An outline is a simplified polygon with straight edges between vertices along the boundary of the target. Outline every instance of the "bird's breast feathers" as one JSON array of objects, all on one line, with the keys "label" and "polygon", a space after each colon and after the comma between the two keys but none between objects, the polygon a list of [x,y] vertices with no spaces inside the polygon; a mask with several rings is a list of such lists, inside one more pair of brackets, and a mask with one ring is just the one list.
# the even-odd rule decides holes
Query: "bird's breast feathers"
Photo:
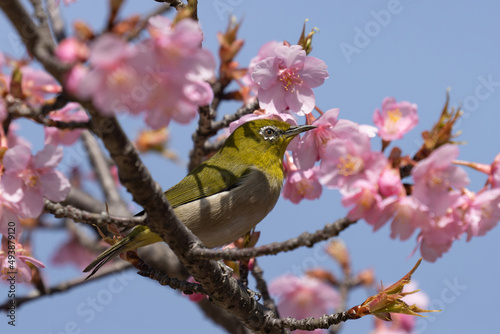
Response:
[{"label": "bird's breast feathers", "polygon": [[282,185],[280,181],[268,177],[258,169],[254,168],[233,188],[187,203],[174,209],[177,216],[207,247],[217,247],[231,242],[245,234],[263,219],[274,207],[279,197]]}]

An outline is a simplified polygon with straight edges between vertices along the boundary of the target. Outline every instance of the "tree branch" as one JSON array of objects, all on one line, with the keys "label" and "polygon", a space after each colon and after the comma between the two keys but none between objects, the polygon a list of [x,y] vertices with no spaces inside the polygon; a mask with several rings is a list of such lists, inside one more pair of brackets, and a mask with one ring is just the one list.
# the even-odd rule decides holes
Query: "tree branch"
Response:
[{"label": "tree branch", "polygon": [[182,292],[187,295],[196,293],[205,295],[207,294],[201,285],[197,283],[193,283],[176,279],[168,276],[168,275],[150,266],[143,262],[140,269],[142,269],[137,273],[140,275],[158,281],[160,285],[164,286],[168,286],[173,289],[178,290]]},{"label": "tree branch", "polygon": [[19,99],[13,97],[8,94],[5,99],[7,103],[7,109],[11,118],[27,118],[45,126],[54,127],[63,130],[86,129],[90,128],[90,121],[84,122],[73,121],[67,122],[55,120],[44,116],[44,114],[49,107],[34,108],[29,106],[23,101]]},{"label": "tree branch", "polygon": [[126,204],[124,202],[121,197],[110,170],[110,166],[96,139],[94,137],[89,131],[83,131],[81,137],[88,153],[89,158],[100,184],[107,202],[109,202],[110,210],[115,214],[122,216],[126,216],[130,214]]},{"label": "tree branch", "polygon": [[157,15],[160,15],[170,10],[171,10],[172,7],[168,5],[161,5],[148,14],[145,15],[139,22],[136,27],[125,35],[125,40],[130,41],[138,37],[141,32],[147,27],[149,19]]},{"label": "tree branch", "polygon": [[255,260],[253,265],[252,274],[256,280],[256,284],[257,288],[261,294],[264,302],[264,305],[275,313],[277,318],[279,317],[279,313],[276,306],[274,301],[270,295],[268,290],[267,283],[264,278],[262,268],[258,264],[257,260]]},{"label": "tree branch", "polygon": [[59,42],[66,38],[65,26],[64,22],[61,17],[59,7],[59,1],[55,0],[47,0],[47,12],[49,20],[51,24],[55,39]]},{"label": "tree branch", "polygon": [[352,319],[352,317],[346,312],[343,312],[330,315],[325,315],[321,317],[317,318],[311,317],[303,319],[295,319],[290,317],[277,319],[271,319],[268,324],[270,328],[287,328],[291,330],[307,330],[311,331],[320,328],[327,329],[331,326]]},{"label": "tree branch", "polygon": [[108,224],[113,224],[120,228],[126,229],[134,227],[134,226],[144,224],[146,220],[146,216],[130,217],[119,217],[111,216],[104,212],[102,213],[93,213],[78,209],[70,205],[62,205],[62,204],[53,202],[47,199],[44,199],[44,211],[52,214],[57,218],[68,218],[78,222],[98,226],[102,229],[106,229]]},{"label": "tree branch", "polygon": [[234,261],[239,260],[246,260],[257,257],[267,255],[275,255],[282,252],[287,252],[300,247],[311,247],[317,243],[339,235],[339,233],[356,222],[351,221],[346,218],[342,218],[331,224],[326,224],[324,228],[313,233],[304,232],[300,236],[281,242],[275,242],[270,244],[252,248],[238,249],[226,249],[222,250],[218,249],[212,249],[200,248],[193,250],[193,255],[198,256],[203,259],[213,259],[230,260]]},{"label": "tree branch", "polygon": [[224,115],[223,119],[219,121],[212,122],[211,127],[214,134],[221,129],[229,126],[233,122],[239,119],[245,115],[250,114],[259,109],[259,104],[258,99],[240,108],[233,114]]}]

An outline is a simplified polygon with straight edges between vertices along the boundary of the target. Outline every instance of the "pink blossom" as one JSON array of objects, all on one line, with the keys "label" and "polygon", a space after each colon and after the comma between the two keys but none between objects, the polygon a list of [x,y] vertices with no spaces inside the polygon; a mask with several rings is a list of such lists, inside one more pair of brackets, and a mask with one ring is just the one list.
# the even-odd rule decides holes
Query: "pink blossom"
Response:
[{"label": "pink blossom", "polygon": [[494,188],[500,188],[500,154],[498,154],[491,165],[490,177],[489,175],[491,186]]},{"label": "pink blossom", "polygon": [[75,64],[77,65],[73,66],[65,76],[65,88],[72,94],[81,98],[90,98],[89,91],[83,91],[85,92],[80,91],[80,85],[89,72],[88,68],[80,64]]},{"label": "pink blossom", "polygon": [[72,233],[71,237],[63,244],[59,246],[57,250],[54,253],[51,260],[52,264],[57,265],[62,265],[71,264],[75,266],[80,270],[84,268],[91,262],[95,259],[95,254],[88,249],[89,248],[83,246],[77,237],[76,233]]},{"label": "pink blossom", "polygon": [[330,109],[311,123],[317,128],[305,133],[297,150],[294,150],[294,157],[298,166],[302,169],[308,169],[312,167],[316,161],[320,160],[324,156],[326,147],[330,140],[337,138],[341,139],[354,140],[360,142],[367,142],[368,138],[360,133],[358,125],[356,123],[346,120],[338,120],[339,109]]},{"label": "pink blossom", "polygon": [[271,112],[281,112],[284,110],[289,110],[300,115],[308,114],[312,111],[315,105],[315,97],[312,89],[322,84],[328,76],[326,64],[321,60],[307,55],[300,45],[285,46],[287,45],[280,45],[274,48],[274,55],[264,59],[256,63],[251,74],[252,80],[259,85],[258,94],[260,107]]},{"label": "pink blossom", "polygon": [[27,97],[26,100],[30,105],[37,106],[43,104],[45,100],[47,94],[52,94],[61,92],[62,88],[53,77],[46,72],[42,70],[35,69],[27,66],[24,66],[20,69],[22,73],[22,80],[21,82],[23,94]]},{"label": "pink blossom", "polygon": [[311,200],[319,198],[322,192],[322,186],[319,182],[317,172],[319,170],[318,165],[312,168],[304,171],[296,168],[291,161],[291,166],[289,162],[286,167],[287,175],[282,194],[284,198],[289,200],[293,203],[298,204],[303,199],[307,199]]},{"label": "pink blossom", "polygon": [[391,212],[384,209],[386,205],[387,201],[383,201],[378,191],[378,187],[364,179],[359,179],[350,186],[352,187],[341,189],[342,196],[342,205],[346,207],[353,206],[353,208],[347,213],[347,218],[353,221],[360,219],[364,219],[377,230],[391,217]]},{"label": "pink blossom", "polygon": [[[215,75],[215,60],[210,52],[199,47],[203,37],[198,23],[190,19],[185,19],[173,25],[169,19],[161,16],[155,16],[149,20],[148,30],[152,36],[152,40],[147,40],[139,46],[141,51],[131,62],[137,67],[141,64],[155,64],[154,69],[147,65],[145,71],[152,79],[148,89],[148,98],[144,102],[144,106],[147,110],[146,123],[155,129],[168,125],[171,119],[181,123],[187,123],[197,116],[197,110],[198,106],[209,104],[213,98],[213,92],[207,80],[211,80]],[[153,58],[147,61],[148,57]]]},{"label": "pink blossom", "polygon": [[365,180],[373,184],[376,184],[382,172],[388,163],[387,159],[382,153],[371,151],[368,138],[363,134],[359,134],[357,142],[353,140],[334,139],[328,142],[320,167],[319,176],[320,174],[320,182],[324,185],[331,188],[337,188],[348,187],[358,180]]},{"label": "pink blossom", "polygon": [[31,154],[30,149],[24,146],[18,145],[6,151],[3,160],[5,171],[0,184],[5,199],[12,202],[19,203],[22,216],[36,218],[41,214],[43,207],[43,197],[58,202],[64,200],[70,189],[70,184],[66,177],[59,171],[55,170],[62,158],[63,153],[61,147],[56,147],[51,145],[47,145],[33,157]]},{"label": "pink blossom", "polygon": [[70,37],[63,40],[57,46],[55,51],[55,55],[62,61],[68,63],[72,63],[78,61],[86,61],[89,55],[89,50],[86,44],[82,43],[78,39],[74,37]]},{"label": "pink blossom", "polygon": [[[8,240],[4,235],[2,238],[2,247],[0,250],[0,273],[2,278],[7,281],[14,274],[16,283],[27,283],[31,282],[32,276],[30,264],[39,268],[45,268],[45,265],[41,262],[29,256],[29,252],[17,241]],[[9,251],[15,251],[15,262],[13,256],[10,256]]]},{"label": "pink blossom", "polygon": [[373,117],[374,124],[378,127],[379,130],[378,135],[384,140],[389,141],[402,138],[404,134],[405,134],[417,125],[418,121],[417,108],[417,104],[412,104],[406,101],[398,102],[392,97],[386,97],[382,103],[382,112],[378,109],[375,110]]},{"label": "pink blossom", "polygon": [[[67,130],[61,130],[55,127],[46,126],[44,129],[45,137],[45,144],[51,144],[55,146],[62,145],[73,145],[78,139],[83,129]],[[54,120],[62,121],[66,122],[75,121],[79,122],[88,121],[89,119],[88,115],[78,103],[71,102],[61,109],[50,112],[49,117]]]},{"label": "pink blossom", "polygon": [[399,171],[391,168],[386,168],[382,173],[379,178],[378,183],[379,189],[382,196],[387,197],[395,195],[404,195],[404,188],[400,176]]},{"label": "pink blossom", "polygon": [[469,182],[468,176],[462,168],[452,165],[452,161],[459,155],[459,148],[455,145],[447,144],[440,147],[431,153],[429,157],[420,161],[412,170],[412,174],[414,181],[413,195],[422,203],[429,207],[435,215],[440,216],[444,214],[449,207],[453,205],[460,195],[458,192],[451,192],[449,188],[461,188],[466,186]]},{"label": "pink blossom", "polygon": [[89,62],[93,68],[88,73],[77,72],[68,78],[73,79],[76,77],[80,81],[70,86],[76,86],[74,93],[81,98],[91,98],[96,107],[104,114],[111,115],[116,111],[120,111],[126,108],[132,112],[136,112],[134,101],[126,100],[122,97],[133,94],[133,90],[141,79],[137,70],[126,61],[135,54],[136,50],[131,44],[128,44],[119,37],[112,34],[108,33],[100,36],[91,44]]},{"label": "pink blossom", "polygon": [[[291,275],[284,275],[273,280],[269,286],[270,293],[278,297],[279,301],[278,305],[278,309],[282,317],[293,317],[297,319],[301,319],[312,316],[317,317],[328,314],[340,304],[340,297],[337,291],[329,285],[318,279],[305,276],[299,277]],[[311,333],[303,331],[296,331],[293,333]]]},{"label": "pink blossom", "polygon": [[486,234],[490,230],[495,227],[500,219],[500,188],[496,188],[491,190],[486,190],[474,196],[465,212],[464,221],[467,225],[468,242],[473,236],[481,236]]},{"label": "pink blossom", "polygon": [[452,244],[464,231],[464,226],[460,218],[451,210],[445,215],[428,220],[429,226],[425,228],[423,228],[418,238],[421,254],[424,259],[431,262],[435,261],[451,248]]},{"label": "pink blossom", "polygon": [[[255,65],[259,62],[269,57],[275,56],[275,48],[283,44],[276,41],[270,41],[261,46],[256,56],[252,58],[249,64],[246,75],[241,79],[242,83],[250,88],[250,95],[255,97],[257,95],[259,86],[251,79],[251,75],[254,71]],[[253,99],[244,100],[245,104],[249,103],[253,101]]]},{"label": "pink blossom", "polygon": [[401,196],[394,201],[394,202],[387,206],[386,210],[390,210],[394,213],[394,217],[391,223],[391,238],[400,238],[400,240],[407,240],[412,235],[416,228],[422,227],[425,223],[431,219],[429,215],[428,209],[412,196]]},{"label": "pink blossom", "polygon": [[15,233],[16,239],[21,232],[22,232],[22,228],[18,218],[19,212],[19,207],[17,203],[6,200],[3,196],[4,195],[2,190],[0,187],[0,234],[5,236],[8,235],[9,227],[12,228]]}]

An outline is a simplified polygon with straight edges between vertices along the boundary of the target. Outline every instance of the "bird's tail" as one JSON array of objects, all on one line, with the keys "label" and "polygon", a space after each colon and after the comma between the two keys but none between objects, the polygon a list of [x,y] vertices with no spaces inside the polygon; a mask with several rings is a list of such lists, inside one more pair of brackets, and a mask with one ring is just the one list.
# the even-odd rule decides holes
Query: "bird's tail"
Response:
[{"label": "bird's tail", "polygon": [[149,245],[163,240],[160,236],[150,231],[148,227],[142,225],[138,225],[124,238],[114,245],[109,248],[98,256],[95,260],[86,267],[82,272],[87,272],[92,271],[86,279],[90,278],[92,276],[106,263],[116,256],[124,252]]}]

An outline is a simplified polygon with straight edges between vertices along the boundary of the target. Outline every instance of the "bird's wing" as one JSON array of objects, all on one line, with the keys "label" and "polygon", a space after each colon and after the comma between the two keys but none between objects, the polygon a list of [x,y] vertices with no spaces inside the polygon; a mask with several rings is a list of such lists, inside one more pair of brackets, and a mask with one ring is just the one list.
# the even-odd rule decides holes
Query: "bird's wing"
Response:
[{"label": "bird's wing", "polygon": [[202,198],[236,187],[243,177],[250,172],[249,167],[242,165],[232,165],[230,169],[223,165],[212,165],[207,161],[196,168],[176,185],[166,191],[165,194],[172,207],[176,207],[193,201]]}]

